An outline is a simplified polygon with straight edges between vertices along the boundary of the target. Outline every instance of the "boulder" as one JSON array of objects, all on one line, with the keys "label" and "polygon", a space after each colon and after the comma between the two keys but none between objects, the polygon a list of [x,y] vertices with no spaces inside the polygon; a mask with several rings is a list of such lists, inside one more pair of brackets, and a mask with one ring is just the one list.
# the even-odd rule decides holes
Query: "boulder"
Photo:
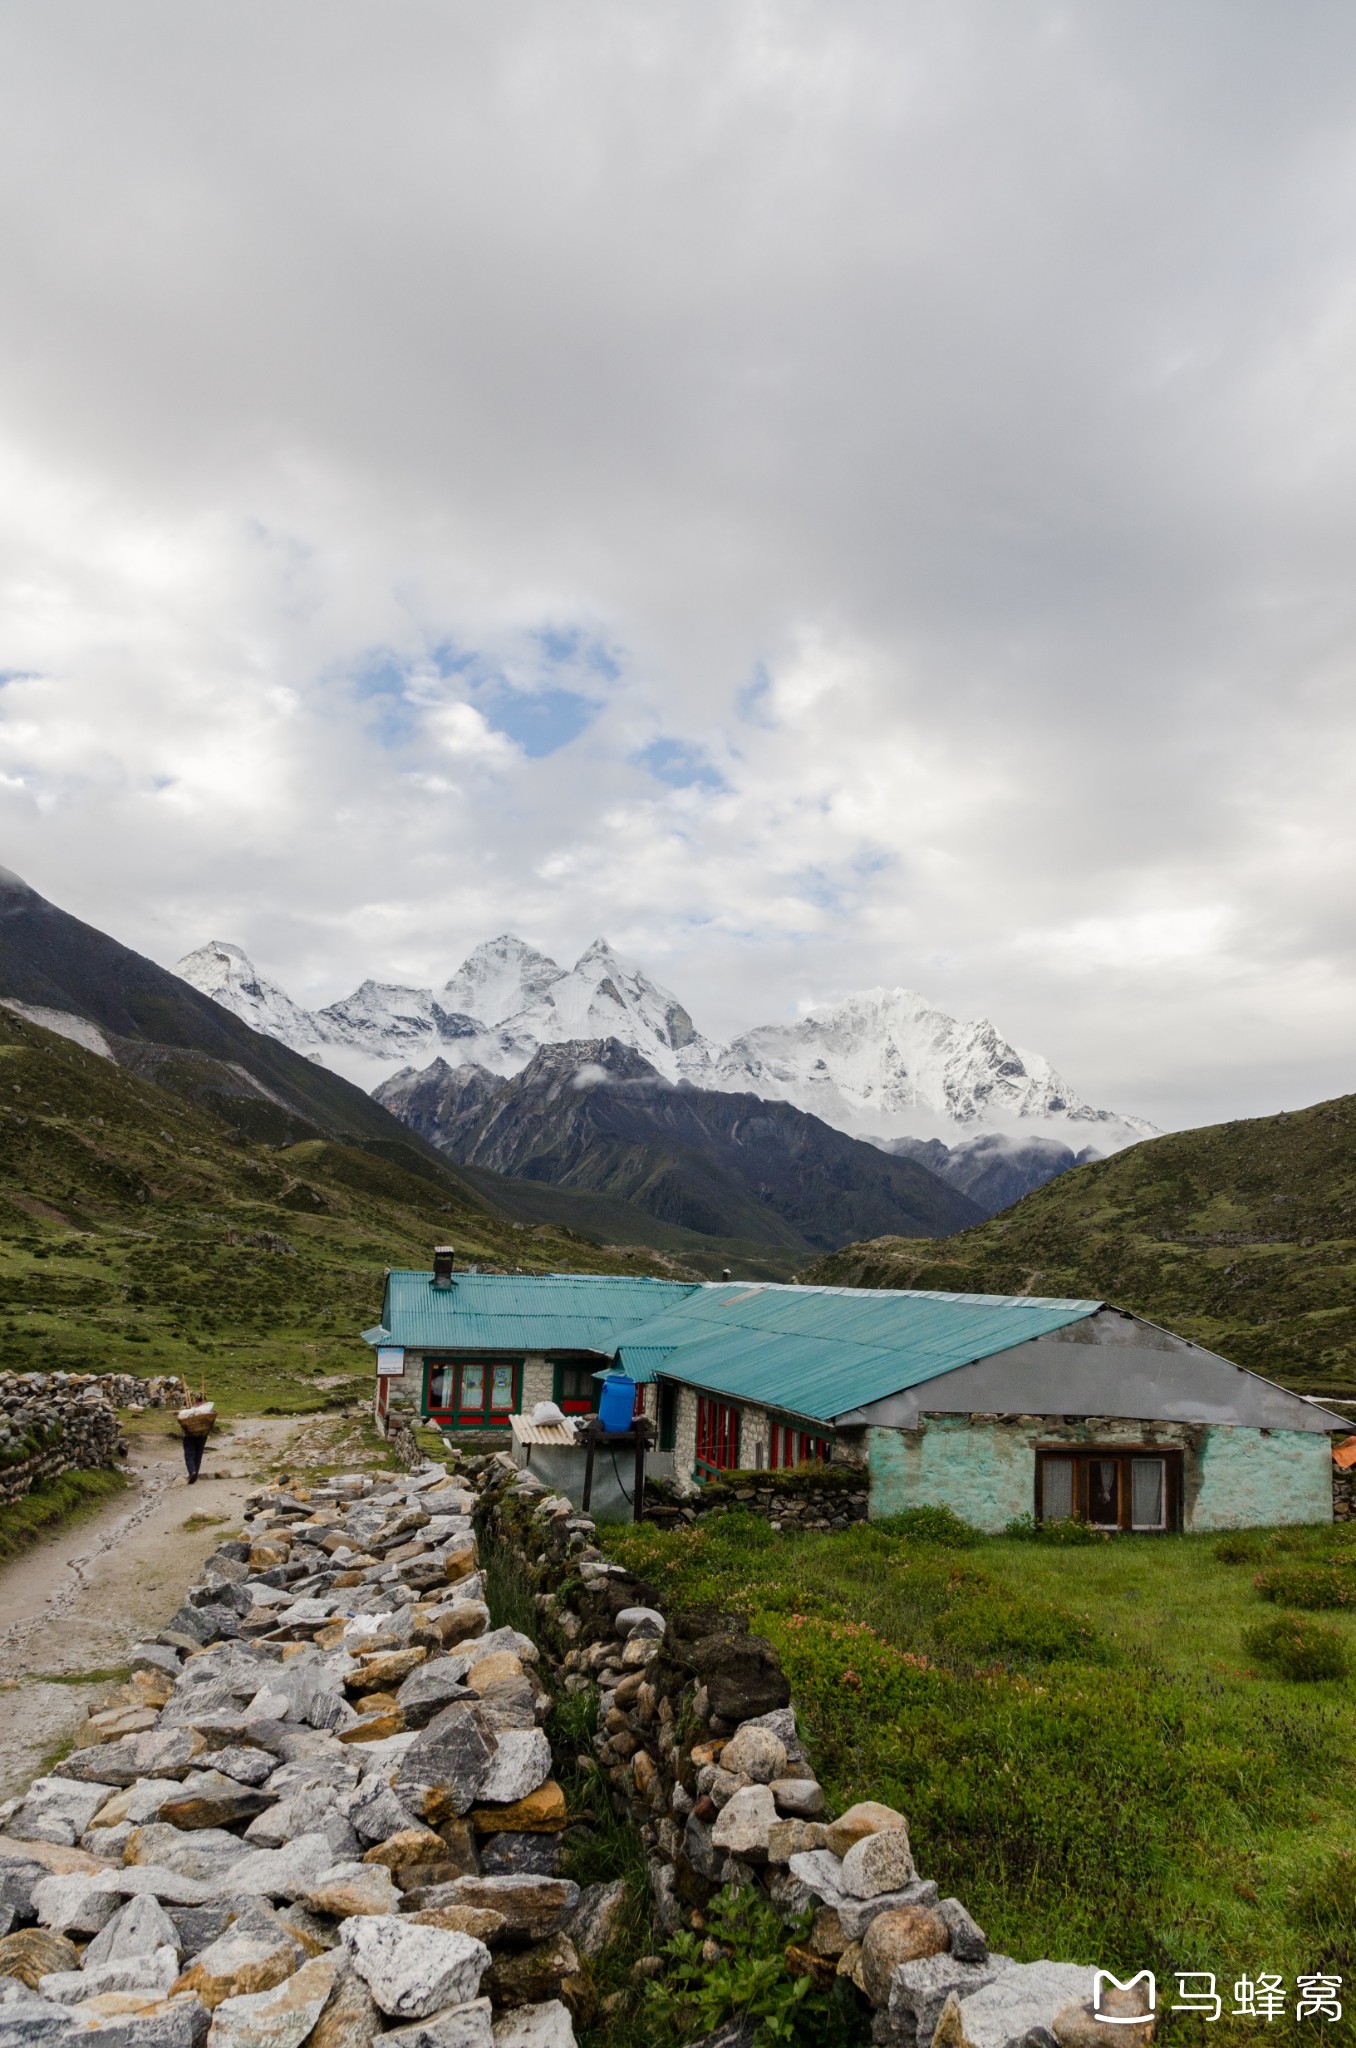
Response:
[{"label": "boulder", "polygon": [[204,1882],[223,1882],[249,1849],[237,1836],[220,1829],[180,1830],[166,1823],[145,1823],[129,1835],[124,1847],[124,1860],[129,1865],[149,1864],[169,1869]]},{"label": "boulder", "polygon": [[211,1764],[216,1771],[243,1784],[254,1786],[262,1786],[278,1768],[276,1758],[267,1750],[253,1745],[231,1745],[212,1753]]},{"label": "boulder", "polygon": [[178,1956],[174,1949],[166,1947],[149,1954],[140,1954],[79,1970],[68,1970],[44,1976],[37,1985],[43,1995],[67,2005],[83,2004],[87,1999],[111,1993],[141,1993],[158,2002],[170,1989],[178,1974]]},{"label": "boulder", "polygon": [[511,1934],[541,1941],[560,1930],[579,1903],[580,1889],[572,1880],[529,1876],[481,1876],[459,1877],[450,1888],[447,1902],[483,1908],[502,1914]]},{"label": "boulder", "polygon": [[211,2010],[228,1998],[249,1995],[271,1989],[293,1974],[304,1958],[300,1945],[278,1927],[271,1931],[243,1930],[234,1926],[205,1948],[173,1982],[173,1991],[193,1993]]},{"label": "boulder", "polygon": [[568,1820],[568,1811],[563,1789],[554,1779],[549,1779],[535,1791],[509,1805],[474,1808],[469,1817],[472,1828],[480,1834],[495,1834],[503,1832],[556,1832],[566,1827]]},{"label": "boulder", "polygon": [[842,1860],[840,1882],[845,1892],[856,1898],[873,1899],[884,1893],[901,1890],[915,1880],[917,1872],[912,1858],[907,1828],[901,1827],[866,1836],[851,1846]]},{"label": "boulder", "polygon": [[32,1905],[38,1921],[50,1931],[83,1940],[95,1936],[119,1910],[117,1898],[97,1888],[97,1881],[88,1875],[72,1874],[64,1876],[48,1875],[35,1885],[32,1894]]},{"label": "boulder", "polygon": [[576,2048],[576,2038],[568,2009],[561,2002],[552,2000],[541,2004],[522,2006],[502,2015],[494,2024],[493,2035],[494,2048]]},{"label": "boulder", "polygon": [[121,1897],[151,1896],[168,1905],[193,1906],[207,1905],[214,1896],[214,1885],[156,1865],[131,1865],[104,1872],[98,1880],[100,1887]]},{"label": "boulder", "polygon": [[620,1932],[626,1909],[626,1888],[621,1879],[584,1886],[577,1904],[566,1924],[566,1930],[580,1955],[590,1959],[598,1957]]},{"label": "boulder", "polygon": [[446,1843],[440,1834],[422,1827],[400,1829],[387,1840],[366,1851],[362,1862],[383,1865],[390,1871],[443,1860],[446,1855]]},{"label": "boulder", "polygon": [[396,2048],[493,2048],[492,2009],[489,1999],[485,1998],[450,2006],[426,2018],[388,2031],[380,2036],[382,2044],[391,2043]]},{"label": "boulder", "polygon": [[370,1992],[361,1977],[349,1966],[340,1969],[326,2004],[305,2048],[368,2048],[380,2030],[381,2018]]},{"label": "boulder", "polygon": [[856,1803],[836,1820],[828,1824],[828,1849],[841,1859],[856,1842],[871,1834],[894,1829],[907,1829],[907,1822],[897,1811],[874,1801]]},{"label": "boulder", "polygon": [[787,1760],[784,1746],[777,1736],[763,1726],[745,1725],[737,1730],[725,1746],[720,1761],[722,1770],[761,1784],[769,1784],[784,1772]]},{"label": "boulder", "polygon": [[377,1844],[414,1827],[417,1821],[380,1775],[372,1774],[356,1789],[340,1800],[340,1807],[360,1840],[368,1844]]},{"label": "boulder", "polygon": [[949,1951],[961,1961],[979,1963],[986,1961],[989,1953],[986,1935],[959,1899],[950,1898],[939,1901],[937,1912],[949,1930]]},{"label": "boulder", "polygon": [[496,1941],[505,1931],[507,1923],[502,1913],[466,1905],[448,1904],[419,1910],[409,1916],[414,1924],[425,1925],[466,1933],[488,1944]]},{"label": "boulder", "polygon": [[1006,1956],[991,1956],[984,1964],[968,1964],[946,1953],[897,1964],[890,1981],[888,2011],[894,2021],[915,2026],[919,2042],[931,2042],[944,2006],[954,1994],[957,2004],[993,1984],[1006,1971],[1014,1966]]},{"label": "boulder", "polygon": [[70,1940],[42,1929],[33,1928],[14,1932],[0,1939],[0,1979],[13,1978],[34,1990],[44,1975],[79,1969],[79,1952]]},{"label": "boulder", "polygon": [[713,1846],[745,1861],[766,1862],[770,1833],[778,1818],[772,1794],[766,1784],[754,1784],[736,1791],[720,1812],[711,1832]]},{"label": "boulder", "polygon": [[186,1831],[210,1828],[228,1828],[251,1820],[274,1803],[271,1795],[213,1769],[190,1773],[176,1795],[160,1805],[159,1818],[165,1823]]},{"label": "boulder", "polygon": [[381,1865],[362,1862],[342,1862],[324,1871],[295,1896],[310,1911],[342,1918],[352,1915],[384,1915],[395,1911],[399,1896],[388,1869]]},{"label": "boulder", "polygon": [[457,1702],[443,1709],[415,1739],[400,1763],[392,1788],[400,1803],[431,1824],[469,1811],[499,1744],[480,1706],[467,1702]]},{"label": "boulder", "polygon": [[709,1712],[735,1725],[790,1703],[790,1685],[770,1644],[760,1637],[717,1633],[697,1642],[687,1651],[687,1661],[707,1690]]},{"label": "boulder", "polygon": [[660,1638],[665,1634],[666,1625],[663,1615],[653,1608],[642,1606],[632,1606],[621,1609],[613,1618],[615,1633],[625,1641],[633,1636],[644,1638]]},{"label": "boulder", "polygon": [[119,1906],[114,1896],[115,1912],[85,1950],[82,1964],[87,1969],[135,1955],[152,1954],[166,1946],[182,1954],[184,1944],[179,1928],[154,1896],[136,1896]]},{"label": "boulder", "polygon": [[895,1965],[946,1952],[949,1939],[948,1927],[936,1910],[923,1907],[905,1907],[883,1912],[871,1922],[861,1940],[859,1964],[853,1975],[856,1983],[876,2008],[888,2005],[891,1979]]},{"label": "boulder", "polygon": [[30,1922],[35,1916],[31,1903],[34,1886],[50,1874],[47,1865],[32,1858],[16,1855],[7,1855],[0,1859],[0,1909],[11,1909],[19,1922]]},{"label": "boulder", "polygon": [[333,1955],[310,1960],[275,1988],[227,1999],[216,2008],[212,2022],[209,2048],[299,2048],[319,2019],[331,1993],[339,1968]]},{"label": "boulder", "polygon": [[[1090,1997],[1093,1973],[1090,1967],[1044,1961],[1021,1965],[1010,1962],[994,1981],[966,1995],[957,1992],[956,2016],[948,2015],[948,2029],[956,2036],[954,2048],[1021,2048],[1029,2036],[1052,2035],[1054,2020],[1064,2009]],[[1119,2026],[1105,2029],[1104,2039],[1118,2038],[1130,2029]],[[940,2024],[937,2032],[942,2043],[946,2036]]]},{"label": "boulder", "polygon": [[552,1759],[549,1741],[540,1728],[528,1730],[506,1730],[499,1735],[497,1749],[479,1784],[476,1796],[479,1802],[512,1803],[522,1800],[542,1786],[551,1775]]},{"label": "boulder", "polygon": [[408,1728],[423,1728],[448,1705],[468,1696],[469,1688],[450,1659],[440,1657],[415,1670],[401,1684],[395,1696]]},{"label": "boulder", "polygon": [[243,1857],[230,1871],[230,1887],[232,1894],[294,1899],[307,1889],[313,1880],[333,1864],[333,1852],[325,1834],[308,1833],[278,1849],[258,1851]]},{"label": "boulder", "polygon": [[500,1832],[484,1838],[480,1846],[480,1868],[487,1874],[512,1874],[555,1875],[564,1849],[562,1835],[549,1833]]},{"label": "boulder", "polygon": [[340,1939],[383,2014],[400,2019],[425,2018],[447,2006],[468,2002],[478,1997],[480,1981],[490,1961],[489,1949],[473,1936],[390,1916],[380,1918],[358,1917],[344,1922]]},{"label": "boulder", "polygon": [[75,2031],[72,2015],[65,2009],[43,1998],[18,1979],[0,1976],[0,2039],[6,2048],[55,2048],[56,2043],[70,2043]]},{"label": "boulder", "polygon": [[45,1841],[73,1847],[89,1827],[94,1816],[118,1788],[107,1781],[82,1782],[70,1778],[53,1775],[34,1780],[8,1824],[9,1835],[20,1840]]},{"label": "boulder", "polygon": [[567,1935],[559,1933],[546,1940],[524,1948],[503,1950],[496,1956],[484,1983],[496,2006],[513,2006],[551,2000],[558,1996],[563,1980],[579,1975],[580,1958]]},{"label": "boulder", "polygon": [[779,1777],[771,1781],[770,1786],[779,1814],[786,1818],[810,1821],[818,1819],[824,1813],[825,1797],[821,1786],[813,1778],[799,1779]]},{"label": "boulder", "polygon": [[793,1856],[811,1852],[823,1847],[825,1830],[820,1823],[784,1819],[778,1821],[770,1830],[766,1857],[770,1863],[789,1863]]}]

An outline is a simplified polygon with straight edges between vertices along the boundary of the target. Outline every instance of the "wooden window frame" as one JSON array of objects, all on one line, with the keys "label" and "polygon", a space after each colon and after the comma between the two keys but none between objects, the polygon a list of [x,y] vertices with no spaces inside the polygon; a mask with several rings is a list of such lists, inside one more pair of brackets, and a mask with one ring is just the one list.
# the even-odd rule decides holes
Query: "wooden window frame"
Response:
[{"label": "wooden window frame", "polygon": [[[520,1409],[524,1360],[486,1354],[460,1357],[432,1356],[425,1360],[424,1413],[445,1426],[459,1429],[507,1428],[510,1416]],[[453,1375],[451,1404],[435,1408],[430,1400],[434,1372],[444,1368],[450,1369]],[[512,1374],[510,1402],[507,1407],[491,1406],[496,1369],[502,1371],[507,1366]],[[464,1397],[464,1381],[466,1372],[477,1368],[484,1373],[482,1398],[476,1407],[467,1407]]]},{"label": "wooden window frame", "polygon": [[[1034,1518],[1039,1524],[1043,1519],[1044,1470],[1047,1461],[1061,1460],[1073,1463],[1073,1518],[1113,1533],[1145,1535],[1173,1533],[1181,1531],[1183,1506],[1183,1452],[1179,1449],[1144,1443],[1128,1445],[1037,1445],[1034,1478]],[[1155,1530],[1133,1528],[1131,1462],[1140,1458],[1161,1459],[1165,1468],[1165,1520],[1162,1528]],[[1117,1524],[1088,1522],[1089,1486],[1088,1466],[1095,1461],[1115,1461],[1118,1466],[1118,1517]]]},{"label": "wooden window frame", "polygon": [[718,1396],[698,1395],[695,1475],[698,1480],[708,1480],[719,1477],[721,1473],[739,1469],[739,1450],[742,1416],[739,1405],[721,1400]]}]

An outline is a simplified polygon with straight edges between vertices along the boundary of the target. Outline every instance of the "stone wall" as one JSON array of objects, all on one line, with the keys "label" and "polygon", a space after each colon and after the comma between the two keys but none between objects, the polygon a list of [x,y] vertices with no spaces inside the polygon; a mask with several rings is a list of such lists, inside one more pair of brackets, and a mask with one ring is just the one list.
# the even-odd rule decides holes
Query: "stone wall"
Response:
[{"label": "stone wall", "polygon": [[27,1495],[35,1486],[73,1469],[111,1468],[126,1451],[115,1410],[100,1377],[84,1375],[0,1372],[0,1504],[6,1505]]},{"label": "stone wall", "polygon": [[618,1816],[635,1824],[644,1847],[658,1935],[704,1931],[706,1909],[724,1885],[757,1887],[787,1923],[810,1926],[786,1951],[787,1968],[823,1983],[850,1978],[881,2048],[992,2048],[1022,2039],[1053,2041],[1061,2048],[1145,2048],[1153,2023],[1134,2024],[1138,2005],[1102,2006],[1121,2017],[1113,2026],[1093,2016],[1094,1968],[1046,1961],[1024,1964],[990,1952],[985,1935],[958,1899],[946,1898],[915,1868],[905,1817],[864,1795],[835,1817],[809,1763],[784,1675],[773,1647],[730,1614],[663,1611],[657,1590],[605,1559],[592,1521],[502,1456],[461,1461],[460,1473],[480,1496],[475,1521],[484,1542],[517,1553],[535,1590],[541,1655],[566,1693],[599,1692],[596,1755]]},{"label": "stone wall", "polygon": [[1338,1522],[1356,1520],[1356,1473],[1345,1471],[1334,1465],[1332,1471],[1333,1521]]},{"label": "stone wall", "polygon": [[831,1462],[820,1469],[805,1467],[783,1473],[742,1472],[682,1494],[657,1485],[647,1491],[646,1519],[665,1526],[694,1522],[711,1514],[743,1508],[768,1520],[772,1527],[826,1531],[843,1529],[868,1518],[869,1493],[865,1471]]}]

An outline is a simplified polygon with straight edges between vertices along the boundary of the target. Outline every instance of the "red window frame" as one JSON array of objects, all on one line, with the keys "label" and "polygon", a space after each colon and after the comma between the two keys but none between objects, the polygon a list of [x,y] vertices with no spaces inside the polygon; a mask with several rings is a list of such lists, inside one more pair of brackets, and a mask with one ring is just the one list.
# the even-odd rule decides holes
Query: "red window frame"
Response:
[{"label": "red window frame", "polygon": [[793,1426],[773,1423],[770,1429],[770,1470],[789,1469],[808,1462],[830,1461],[832,1449],[831,1441],[797,1429]]},{"label": "red window frame", "polygon": [[[426,1361],[425,1411],[431,1419],[459,1428],[508,1427],[509,1416],[521,1406],[522,1361],[487,1356],[475,1358],[431,1358]],[[432,1397],[436,1375],[450,1372],[452,1391],[451,1402],[435,1403]],[[495,1402],[496,1382],[501,1390],[505,1371],[510,1375],[510,1392],[507,1405]],[[473,1392],[478,1384],[479,1398]]]},{"label": "red window frame", "polygon": [[699,1396],[697,1406],[697,1433],[695,1471],[697,1478],[710,1478],[722,1471],[738,1469],[741,1413],[737,1406],[706,1396]]},{"label": "red window frame", "polygon": [[[598,1391],[594,1376],[596,1369],[594,1362],[555,1361],[553,1371],[555,1391],[554,1397],[562,1412],[568,1415],[595,1413],[598,1403]],[[582,1394],[566,1392],[567,1380],[576,1383],[582,1378],[585,1390]]]}]

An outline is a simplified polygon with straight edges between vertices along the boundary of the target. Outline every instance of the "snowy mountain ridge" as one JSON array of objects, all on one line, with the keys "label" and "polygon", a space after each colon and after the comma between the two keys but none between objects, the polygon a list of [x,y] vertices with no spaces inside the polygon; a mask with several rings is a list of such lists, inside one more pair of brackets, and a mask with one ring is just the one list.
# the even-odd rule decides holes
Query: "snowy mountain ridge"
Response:
[{"label": "snowy mountain ridge", "polygon": [[398,1069],[444,1057],[452,1066],[475,1064],[503,1077],[519,1073],[542,1045],[611,1038],[640,1052],[666,1079],[792,1103],[844,1132],[879,1141],[1005,1135],[1014,1140],[1052,1138],[1079,1148],[1109,1153],[1154,1133],[1153,1125],[1084,1103],[1041,1055],[1020,1053],[986,1020],[957,1020],[909,990],[876,988],[815,1008],[793,1022],[756,1027],[723,1047],[701,1035],[678,998],[596,939],[569,970],[509,933],[477,946],[438,992],[369,980],[347,998],[310,1012],[256,970],[240,948],[215,940],[184,957],[174,971],[248,1023],[371,1089]]}]

